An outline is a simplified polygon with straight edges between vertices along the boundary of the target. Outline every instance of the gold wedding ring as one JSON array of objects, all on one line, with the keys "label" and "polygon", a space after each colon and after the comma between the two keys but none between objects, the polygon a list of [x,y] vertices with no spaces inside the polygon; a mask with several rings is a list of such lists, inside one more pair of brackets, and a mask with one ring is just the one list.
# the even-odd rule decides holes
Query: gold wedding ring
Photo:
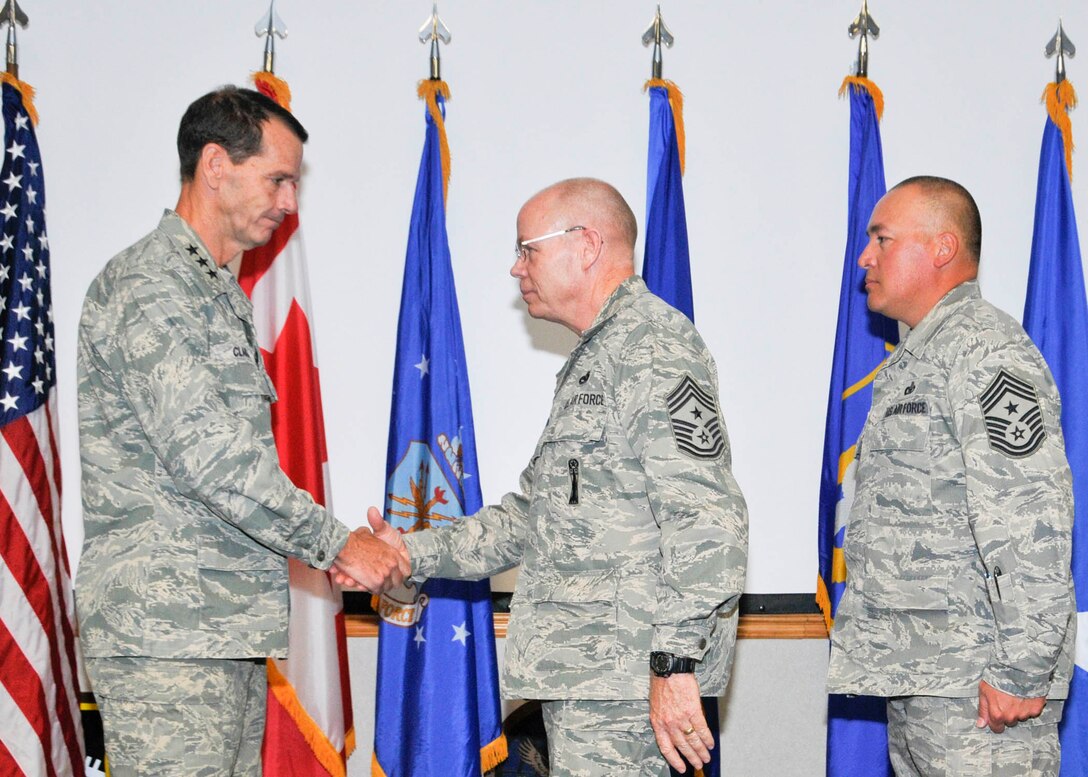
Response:
[{"label": "gold wedding ring", "polygon": [[690,727],[686,729],[681,731],[681,732],[684,736],[688,736],[692,734],[695,730],[694,726],[690,726]]}]

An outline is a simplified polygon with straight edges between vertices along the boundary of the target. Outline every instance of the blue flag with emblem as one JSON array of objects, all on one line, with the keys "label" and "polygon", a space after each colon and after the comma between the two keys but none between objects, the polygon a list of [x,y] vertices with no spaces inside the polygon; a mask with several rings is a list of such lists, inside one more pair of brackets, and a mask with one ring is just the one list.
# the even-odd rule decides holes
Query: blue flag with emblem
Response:
[{"label": "blue flag with emblem", "polygon": [[[440,526],[474,513],[482,506],[467,369],[445,221],[445,195],[449,158],[444,131],[444,104],[449,92],[444,81],[422,81],[419,95],[427,101],[426,134],[411,219],[399,316],[387,461],[386,520],[403,533]],[[461,582],[433,579],[418,587],[403,587],[374,598],[380,621],[373,774],[391,777],[471,777],[493,768],[506,757],[499,698],[489,582]]]},{"label": "blue flag with emblem", "polygon": [[[851,108],[847,243],[844,259],[825,432],[819,506],[819,577],[817,583],[817,601],[830,628],[847,580],[842,548],[851,500],[855,448],[871,405],[873,378],[899,337],[896,322],[868,311],[863,272],[857,262],[868,241],[867,227],[873,208],[886,191],[879,122],[884,100],[876,85],[866,78],[848,77],[842,86],[849,94]],[[885,701],[871,697],[853,697],[831,694],[828,701],[827,772],[828,777],[892,775],[887,749]]]},{"label": "blue flag with emblem", "polygon": [[[652,292],[683,313],[694,322],[693,301],[685,207],[682,182],[684,160],[682,151],[683,143],[682,94],[673,82],[662,79],[652,79],[646,83],[650,98],[650,110],[647,179],[647,207],[643,269],[643,278]],[[717,698],[703,698],[703,707],[708,725],[714,736],[714,747],[711,751],[711,760],[700,772],[703,777],[717,777],[720,773],[720,731]]]},{"label": "blue flag with emblem", "polygon": [[1048,85],[1047,94],[1050,113],[1044,129],[1039,167],[1033,237],[1024,316],[1025,329],[1043,355],[1055,379],[1062,401],[1062,427],[1073,480],[1075,517],[1073,528],[1072,568],[1078,613],[1078,639],[1073,678],[1060,727],[1062,757],[1060,773],[1062,777],[1088,776],[1088,606],[1088,395],[1083,380],[1088,371],[1088,313],[1081,253],[1071,191],[1069,162],[1072,140],[1067,110],[1076,100],[1068,80]]}]

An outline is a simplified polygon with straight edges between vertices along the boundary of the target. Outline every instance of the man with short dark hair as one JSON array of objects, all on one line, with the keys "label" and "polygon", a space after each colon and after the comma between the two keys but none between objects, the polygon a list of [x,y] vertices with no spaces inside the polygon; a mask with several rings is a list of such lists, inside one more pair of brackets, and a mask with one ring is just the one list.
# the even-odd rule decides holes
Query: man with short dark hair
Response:
[{"label": "man with short dark hair", "polygon": [[637,222],[618,191],[602,181],[582,178],[559,182],[534,196],[519,212],[513,274],[531,316],[562,324],[581,337],[558,376],[550,417],[517,491],[450,527],[401,536],[371,511],[376,532],[410,558],[413,577],[479,579],[520,563],[504,659],[503,690],[507,697],[542,700],[553,775],[668,775],[668,762],[683,772],[685,759],[698,768],[708,761],[714,738],[703,715],[700,697],[722,695],[730,673],[747,553],[747,510],[731,471],[729,445],[717,398],[717,375],[713,360],[690,320],[650,292],[632,268]]},{"label": "man with short dark hair", "polygon": [[178,141],[183,183],[175,211],[166,211],[156,230],[109,261],[87,293],[78,333],[79,415],[85,540],[75,585],[82,651],[103,719],[106,749],[113,775],[259,775],[266,693],[264,658],[287,655],[288,556],[324,570],[334,565],[344,579],[377,592],[401,581],[408,566],[364,528],[352,533],[282,473],[271,431],[270,402],[276,399],[255,339],[251,304],[225,266],[247,249],[265,244],[286,215],[295,212],[305,130],[290,114],[256,91],[226,87],[195,101],[182,118]]},{"label": "man with short dark hair", "polygon": [[1071,575],[1072,482],[1062,439],[1060,399],[1049,369],[1019,323],[981,298],[976,280],[981,250],[981,222],[975,201],[961,185],[943,178],[916,176],[894,187],[876,205],[868,226],[869,242],[860,257],[870,309],[904,323],[910,329],[874,379],[872,407],[857,447],[856,485],[843,548],[849,577],[831,635],[829,691],[887,697],[889,753],[897,775],[936,777],[959,775],[1057,776],[1060,759],[1057,727],[1069,686],[1075,630]]}]

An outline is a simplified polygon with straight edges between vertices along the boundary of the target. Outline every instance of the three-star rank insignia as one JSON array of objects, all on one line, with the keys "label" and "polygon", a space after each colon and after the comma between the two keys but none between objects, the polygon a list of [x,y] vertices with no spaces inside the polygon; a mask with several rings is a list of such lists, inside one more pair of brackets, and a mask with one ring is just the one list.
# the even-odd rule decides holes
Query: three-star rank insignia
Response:
[{"label": "three-star rank insignia", "polygon": [[718,458],[725,450],[725,442],[714,398],[697,384],[688,373],[666,398],[671,427],[679,450],[691,458],[702,460],[712,460]]},{"label": "three-star rank insignia", "polygon": [[979,400],[984,416],[990,448],[1014,458],[1024,458],[1038,450],[1046,437],[1041,409],[1034,386],[1002,369],[982,394]]}]

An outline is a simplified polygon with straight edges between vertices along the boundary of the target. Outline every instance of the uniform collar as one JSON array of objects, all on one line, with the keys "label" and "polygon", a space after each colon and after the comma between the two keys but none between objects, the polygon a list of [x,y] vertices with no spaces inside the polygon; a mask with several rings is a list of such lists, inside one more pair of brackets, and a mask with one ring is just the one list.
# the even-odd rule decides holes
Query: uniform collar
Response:
[{"label": "uniform collar", "polygon": [[203,242],[193,229],[181,216],[171,209],[165,209],[159,225],[159,230],[169,238],[181,259],[192,271],[193,276],[199,278],[198,284],[207,289],[209,296],[213,297],[224,293],[229,295],[232,303],[240,304],[244,307],[251,304],[238,285],[229,269],[218,266]]},{"label": "uniform collar", "polygon": [[902,345],[902,351],[910,352],[914,357],[920,357],[947,319],[967,302],[980,299],[981,295],[977,280],[968,280],[951,289],[923,318],[914,328],[909,331]]},{"label": "uniform collar", "polygon": [[613,292],[607,300],[591,325],[581,334],[581,342],[585,342],[591,339],[612,318],[618,313],[633,303],[636,297],[645,293],[649,293],[647,286],[640,276],[633,274],[624,280]]}]

